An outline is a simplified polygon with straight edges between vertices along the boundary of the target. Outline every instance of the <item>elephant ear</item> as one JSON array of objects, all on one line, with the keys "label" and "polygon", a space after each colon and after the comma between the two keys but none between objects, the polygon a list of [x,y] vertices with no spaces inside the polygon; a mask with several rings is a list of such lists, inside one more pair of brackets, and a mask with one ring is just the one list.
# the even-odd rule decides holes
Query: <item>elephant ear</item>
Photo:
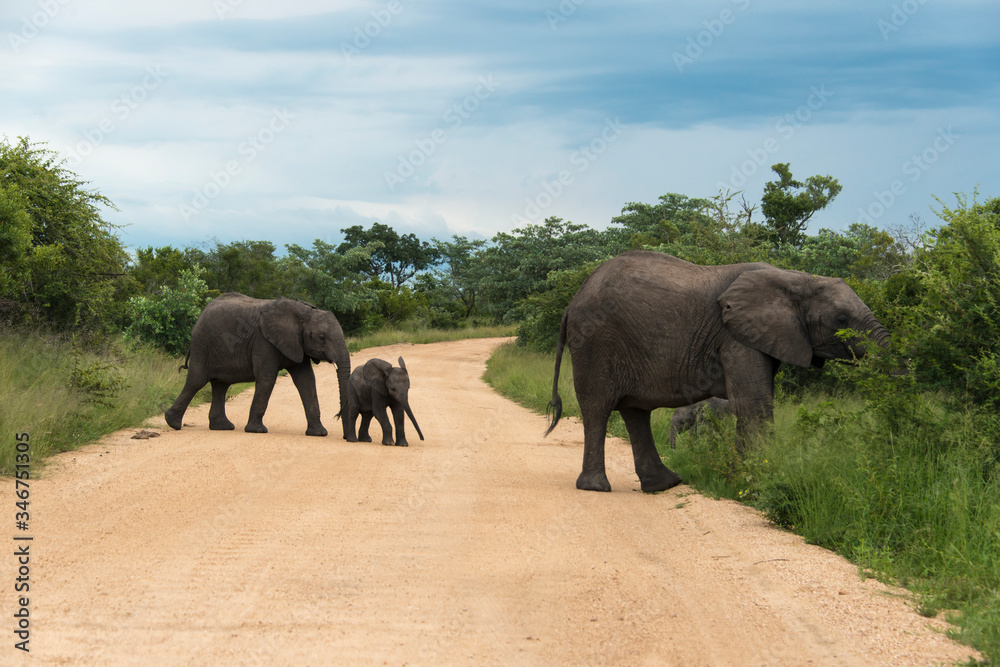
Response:
[{"label": "elephant ear", "polygon": [[261,328],[265,339],[273,345],[284,355],[296,363],[301,363],[304,357],[304,350],[302,341],[304,309],[309,308],[298,302],[284,297],[280,297],[264,306],[261,310]]},{"label": "elephant ear", "polygon": [[718,299],[725,328],[738,342],[784,362],[804,367],[810,366],[813,359],[813,352],[805,325],[800,314],[796,292],[800,291],[795,281],[805,279],[807,275],[778,269],[743,272]]},{"label": "elephant ear", "polygon": [[398,363],[399,367],[405,371],[406,369],[404,361],[402,357],[398,357]]},{"label": "elephant ear", "polygon": [[363,376],[366,383],[373,391],[384,397],[388,397],[387,381],[389,372],[392,367],[389,362],[379,359],[371,359],[365,365],[363,369]]}]

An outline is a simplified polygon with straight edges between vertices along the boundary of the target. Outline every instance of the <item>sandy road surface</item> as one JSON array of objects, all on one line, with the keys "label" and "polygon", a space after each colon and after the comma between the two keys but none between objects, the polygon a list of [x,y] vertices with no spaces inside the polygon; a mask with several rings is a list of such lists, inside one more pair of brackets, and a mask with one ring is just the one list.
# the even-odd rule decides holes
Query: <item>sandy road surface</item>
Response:
[{"label": "sandy road surface", "polygon": [[[32,486],[31,660],[34,664],[561,665],[927,665],[963,659],[970,651],[948,641],[902,599],[875,582],[859,580],[855,567],[763,522],[754,512],[735,503],[705,499],[682,487],[653,497],[639,492],[627,444],[612,440],[608,448],[611,495],[574,490],[582,453],[582,427],[569,419],[543,440],[545,420],[494,394],[479,379],[495,339],[364,350],[352,362],[403,355],[412,376],[411,402],[427,441],[410,434],[411,448],[344,442],[334,417],[337,393],[334,367],[316,367],[330,438],[306,438],[303,410],[289,378],[280,378],[266,415],[267,435],[207,430],[207,405],[188,412],[179,433],[154,420],[163,437],[135,441],[126,433],[57,459]],[[16,559],[0,557],[4,626],[13,629],[11,591]],[[234,399],[227,410],[240,429],[245,423],[252,391]],[[11,631],[3,629],[0,663],[21,663]],[[13,484],[0,484],[4,506],[13,506]]]}]

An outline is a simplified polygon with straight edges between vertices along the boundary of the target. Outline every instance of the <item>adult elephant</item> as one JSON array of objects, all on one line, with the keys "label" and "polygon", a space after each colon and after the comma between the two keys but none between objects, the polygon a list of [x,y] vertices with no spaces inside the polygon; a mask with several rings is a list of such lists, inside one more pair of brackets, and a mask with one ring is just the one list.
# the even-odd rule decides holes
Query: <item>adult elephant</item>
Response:
[{"label": "adult elephant", "polygon": [[[350,372],[350,357],[343,332],[335,316],[306,303],[282,297],[275,300],[256,299],[237,293],[226,293],[212,300],[203,310],[192,331],[186,367],[188,372],[185,384],[179,396],[165,414],[167,424],[176,430],[181,428],[183,415],[193,396],[209,381],[212,385],[212,402],[209,414],[209,428],[215,430],[231,430],[235,428],[225,413],[226,392],[232,383],[255,381],[255,391],[245,432],[267,433],[262,420],[279,370],[287,369],[300,395],[308,422],[307,435],[324,436],[328,433],[321,421],[320,410],[312,364],[324,361],[336,364],[340,392],[341,414],[345,414]],[[344,435],[346,439],[348,426],[344,422]]]},{"label": "adult elephant", "polygon": [[644,492],[659,492],[680,483],[680,477],[663,464],[657,452],[650,427],[650,411],[658,407],[683,407],[711,397],[727,398],[737,419],[737,449],[742,453],[749,437],[763,421],[772,420],[773,379],[781,361],[801,366],[821,366],[825,359],[860,357],[865,351],[859,339],[842,340],[835,334],[844,328],[868,333],[879,344],[886,347],[890,335],[843,280],[778,269],[765,263],[701,266],[661,253],[636,250],[604,262],[586,279],[563,314],[557,346],[549,433],[559,421],[562,406],[557,387],[563,347],[568,343],[574,366],[573,378],[585,429],[584,467],[575,485],[584,490],[611,491],[605,470],[604,449],[607,423],[612,411],[619,410],[628,431],[637,474]]}]

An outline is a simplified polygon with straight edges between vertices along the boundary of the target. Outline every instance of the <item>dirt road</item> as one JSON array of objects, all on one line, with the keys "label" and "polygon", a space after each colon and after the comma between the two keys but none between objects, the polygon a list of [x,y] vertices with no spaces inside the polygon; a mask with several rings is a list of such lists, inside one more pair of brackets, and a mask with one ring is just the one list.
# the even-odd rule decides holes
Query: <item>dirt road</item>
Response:
[{"label": "dirt road", "polygon": [[[422,442],[409,430],[410,448],[385,447],[376,443],[345,443],[336,420],[337,386],[333,365],[316,367],[329,438],[306,438],[304,412],[289,377],[279,379],[266,415],[267,436],[243,433],[252,391],[231,400],[228,410],[237,432],[208,431],[206,405],[188,412],[182,432],[170,431],[161,419],[151,422],[161,438],[130,440],[131,431],[57,458],[31,487],[31,660],[32,664],[561,665],[927,665],[964,659],[970,651],[949,641],[904,600],[874,581],[861,581],[854,566],[765,523],[755,512],[736,503],[706,499],[683,487],[653,497],[639,492],[626,442],[608,442],[610,494],[579,492],[573,487],[582,457],[582,427],[567,419],[545,440],[545,420],[496,395],[479,378],[496,339],[364,350],[352,362],[403,355],[412,376],[411,403],[427,439]],[[27,662],[14,645],[11,591],[18,567],[10,554],[0,559],[4,627],[0,664]],[[13,523],[13,483],[4,479],[0,489]]]}]

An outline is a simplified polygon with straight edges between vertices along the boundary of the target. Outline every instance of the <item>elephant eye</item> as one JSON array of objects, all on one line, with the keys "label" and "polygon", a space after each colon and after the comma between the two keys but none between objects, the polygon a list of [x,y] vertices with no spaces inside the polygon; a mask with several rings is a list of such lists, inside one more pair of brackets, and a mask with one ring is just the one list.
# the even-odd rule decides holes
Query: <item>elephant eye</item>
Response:
[{"label": "elephant eye", "polygon": [[850,319],[848,315],[843,313],[839,313],[835,318],[835,323],[842,327],[846,327],[849,323]]}]

